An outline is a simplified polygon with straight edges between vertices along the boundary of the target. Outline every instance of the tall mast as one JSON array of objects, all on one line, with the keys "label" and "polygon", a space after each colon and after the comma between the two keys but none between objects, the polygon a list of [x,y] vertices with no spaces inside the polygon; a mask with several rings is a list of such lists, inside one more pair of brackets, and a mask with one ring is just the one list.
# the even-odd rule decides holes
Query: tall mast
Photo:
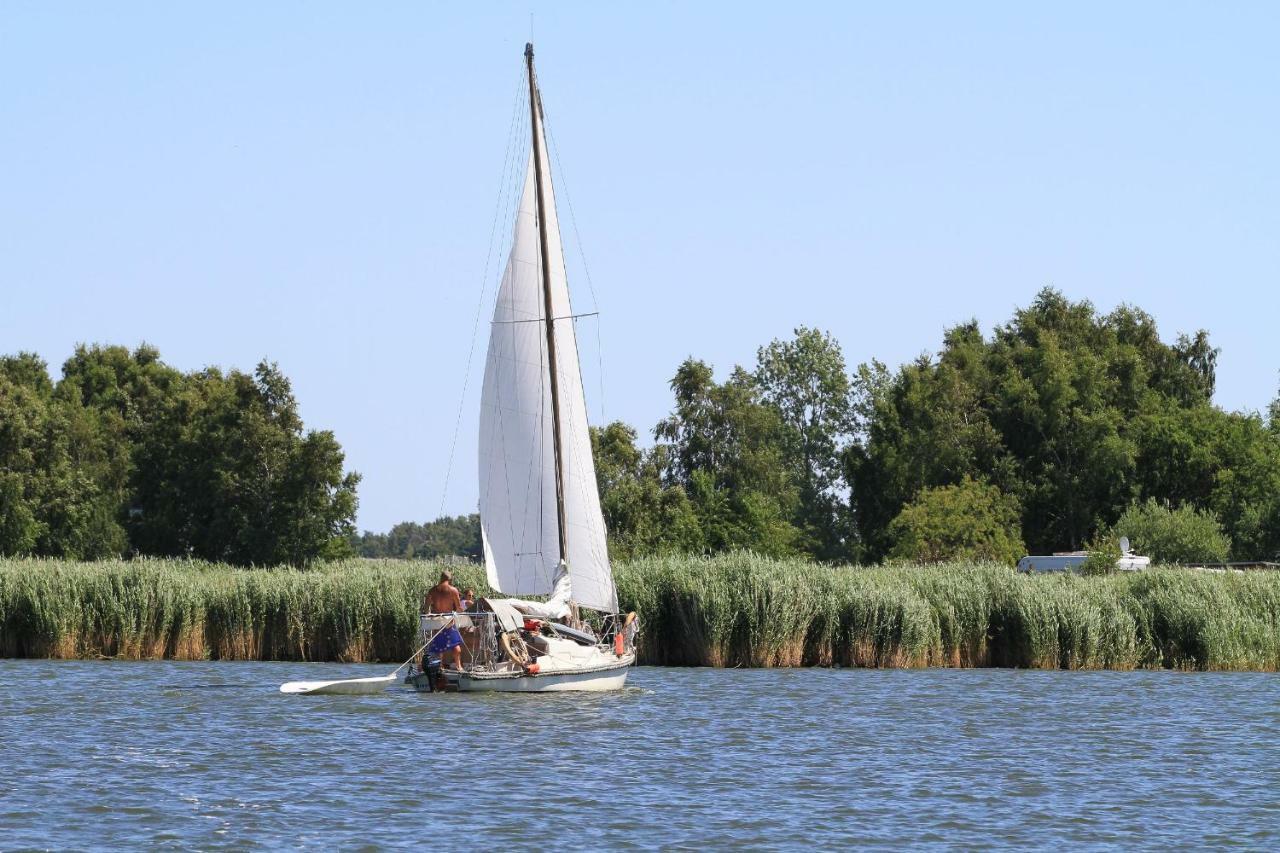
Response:
[{"label": "tall mast", "polygon": [[564,499],[561,425],[556,348],[547,227],[545,192],[543,180],[543,157],[540,115],[541,111],[540,97],[537,89],[533,63],[533,45],[527,42],[525,54],[529,86],[532,144],[536,193],[536,209],[540,243],[542,280],[553,421],[553,438],[559,551],[561,560],[567,562],[567,527]]}]

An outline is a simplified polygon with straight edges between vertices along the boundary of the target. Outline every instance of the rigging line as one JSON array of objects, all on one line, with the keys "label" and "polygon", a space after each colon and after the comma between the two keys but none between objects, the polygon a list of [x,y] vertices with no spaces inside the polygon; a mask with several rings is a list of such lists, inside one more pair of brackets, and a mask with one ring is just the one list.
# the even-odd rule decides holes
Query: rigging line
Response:
[{"label": "rigging line", "polygon": [[552,127],[546,115],[545,104],[543,110],[543,125],[551,142],[552,151],[560,177],[560,182],[564,188],[566,202],[570,210],[571,218],[575,233],[575,241],[578,245],[585,273],[595,306],[599,310],[598,300],[591,277],[588,264],[582,246],[567,180],[566,174],[560,158]]},{"label": "rigging line", "polygon": [[[545,322],[543,317],[529,319],[502,321],[495,320],[490,322],[493,325],[499,325],[529,323],[538,323]],[[590,313],[575,314],[551,318],[553,321],[570,320],[575,320],[588,317],[598,316],[599,312],[588,312]]]},{"label": "rigging line", "polygon": [[[599,313],[599,303],[590,272],[579,230],[565,171],[561,161],[553,129],[547,119],[544,105],[543,112],[543,125],[550,139],[552,151],[564,190],[565,199],[570,211],[575,240],[583,266],[584,272],[597,314]],[[606,423],[605,406],[605,389],[602,347],[602,336],[599,322],[596,326],[599,394],[601,425]]]},{"label": "rigging line", "polygon": [[507,186],[509,169],[513,155],[517,121],[521,115],[523,80],[523,71],[518,78],[515,104],[513,108],[511,124],[509,128],[508,142],[501,174],[498,197],[495,207],[478,301],[473,324],[473,330],[467,358],[462,391],[460,397],[446,470],[438,517],[443,517],[448,494],[448,489],[471,372],[480,319],[488,290],[489,272],[493,256],[493,247]]}]

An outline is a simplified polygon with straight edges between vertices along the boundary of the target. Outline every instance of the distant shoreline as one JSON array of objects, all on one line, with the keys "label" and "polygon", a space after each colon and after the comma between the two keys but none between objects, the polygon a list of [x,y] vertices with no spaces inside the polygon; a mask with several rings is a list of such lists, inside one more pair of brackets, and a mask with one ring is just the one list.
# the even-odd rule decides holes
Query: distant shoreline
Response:
[{"label": "distant shoreline", "polygon": [[[640,559],[615,566],[620,606],[641,616],[640,664],[688,666],[994,667],[1086,669],[1280,670],[1280,572],[1204,573],[1168,568],[1103,577],[1019,575],[1002,565],[954,563],[930,566],[836,567],[739,553],[708,559],[677,557]],[[308,569],[242,569],[212,563],[153,559],[89,562],[2,558],[0,562],[0,658],[340,661],[399,663],[413,653],[419,601],[440,570],[439,564],[398,560],[350,560]],[[483,566],[451,566],[460,585],[486,592]]]}]

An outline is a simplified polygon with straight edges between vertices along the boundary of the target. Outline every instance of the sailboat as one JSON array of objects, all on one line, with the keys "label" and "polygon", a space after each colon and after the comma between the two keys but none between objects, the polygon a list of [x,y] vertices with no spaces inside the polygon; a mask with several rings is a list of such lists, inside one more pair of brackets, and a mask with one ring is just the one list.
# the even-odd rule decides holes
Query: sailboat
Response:
[{"label": "sailboat", "polygon": [[[453,627],[467,634],[466,659],[461,670],[414,671],[407,680],[419,689],[434,689],[442,678],[450,690],[528,692],[619,689],[635,659],[636,615],[620,616],[596,480],[574,324],[547,152],[542,105],[534,67],[533,45],[527,44],[525,54],[531,122],[529,157],[508,260],[499,288],[490,333],[481,400],[479,446],[479,482],[482,541],[488,584],[506,595],[547,597],[543,601],[520,598],[482,598],[472,613],[422,614],[423,636]],[[601,614],[594,629],[582,617],[583,608]]]}]

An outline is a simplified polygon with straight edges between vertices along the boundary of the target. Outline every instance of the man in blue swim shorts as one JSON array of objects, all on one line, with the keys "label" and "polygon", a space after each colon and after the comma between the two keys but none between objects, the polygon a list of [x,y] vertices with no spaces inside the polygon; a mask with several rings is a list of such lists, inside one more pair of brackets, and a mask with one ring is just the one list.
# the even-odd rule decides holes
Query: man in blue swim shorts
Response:
[{"label": "man in blue swim shorts", "polygon": [[[424,611],[432,613],[446,613],[459,612],[463,610],[458,589],[452,585],[452,574],[446,570],[441,575],[439,583],[428,591],[424,601]],[[463,641],[458,629],[451,623],[447,627],[439,631],[428,646],[428,655],[440,655],[442,662],[446,653],[452,652],[453,668],[462,670],[461,653]]]}]

